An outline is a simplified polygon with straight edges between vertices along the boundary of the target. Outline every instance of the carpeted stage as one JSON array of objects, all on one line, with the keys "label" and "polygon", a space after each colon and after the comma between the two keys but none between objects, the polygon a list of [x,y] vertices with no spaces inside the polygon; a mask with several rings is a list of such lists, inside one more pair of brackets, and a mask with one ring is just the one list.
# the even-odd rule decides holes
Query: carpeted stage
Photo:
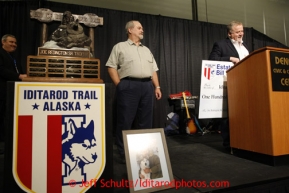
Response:
[{"label": "carpeted stage", "polygon": [[[193,188],[183,187],[177,190],[175,189],[167,189],[159,192],[166,192],[171,193],[175,192],[180,193],[186,193],[190,192],[194,193],[199,192],[230,192],[239,193],[244,192],[248,193],[252,192],[257,193],[278,193],[289,192],[289,165],[273,166],[241,158],[235,155],[236,151],[231,154],[229,150],[224,149],[222,145],[222,140],[220,134],[216,133],[209,133],[202,136],[196,134],[191,136],[185,135],[166,136],[166,140],[174,178],[177,181],[186,181],[186,182],[194,180],[196,185],[199,186],[201,182],[205,181],[208,185],[211,181],[217,187],[213,187],[209,185],[206,188],[198,187]],[[127,175],[126,164],[122,164],[114,145],[113,152],[113,165],[114,181],[120,181],[124,179],[128,179]],[[3,186],[4,155],[0,155],[0,186],[1,191]],[[128,193],[130,190],[123,188],[115,188],[112,192],[119,193]],[[3,143],[1,143],[1,147],[3,147]]]}]

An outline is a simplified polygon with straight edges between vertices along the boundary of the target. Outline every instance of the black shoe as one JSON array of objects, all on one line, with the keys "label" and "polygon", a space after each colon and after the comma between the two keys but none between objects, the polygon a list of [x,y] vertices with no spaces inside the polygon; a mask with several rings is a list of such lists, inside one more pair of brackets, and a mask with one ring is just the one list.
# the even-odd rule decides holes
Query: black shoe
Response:
[{"label": "black shoe", "polygon": [[0,155],[4,154],[4,149],[0,149]]}]

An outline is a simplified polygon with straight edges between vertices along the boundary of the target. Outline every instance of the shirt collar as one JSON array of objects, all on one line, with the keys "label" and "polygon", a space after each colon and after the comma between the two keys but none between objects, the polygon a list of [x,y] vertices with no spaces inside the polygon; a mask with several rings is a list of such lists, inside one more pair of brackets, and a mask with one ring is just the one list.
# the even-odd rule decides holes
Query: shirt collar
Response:
[{"label": "shirt collar", "polygon": [[[130,39],[128,39],[127,42],[131,45],[135,45],[135,43]],[[140,42],[139,46],[143,46],[144,45]]]},{"label": "shirt collar", "polygon": [[[236,40],[232,39],[230,39],[233,44],[237,44],[238,42]],[[241,44],[243,44],[243,40],[242,39]]]}]

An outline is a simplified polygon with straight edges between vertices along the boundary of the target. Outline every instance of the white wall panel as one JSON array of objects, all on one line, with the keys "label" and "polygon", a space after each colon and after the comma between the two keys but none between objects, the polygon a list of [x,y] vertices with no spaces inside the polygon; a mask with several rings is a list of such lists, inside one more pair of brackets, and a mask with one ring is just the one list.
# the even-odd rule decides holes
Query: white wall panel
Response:
[{"label": "white wall panel", "polygon": [[[285,38],[288,33],[289,28],[288,24],[289,20],[284,22],[284,18],[289,18],[289,14],[288,10],[289,6],[289,0],[198,0],[198,9],[199,21],[205,21],[213,23],[228,24],[232,20],[237,20],[242,21],[245,27],[251,27],[282,43],[288,46],[288,39]],[[284,30],[284,24],[286,28]]]},{"label": "white wall panel", "polygon": [[191,10],[192,10],[191,0],[72,0],[53,0],[51,1],[73,4],[79,4],[83,5],[96,7],[103,8],[133,12],[145,13],[155,15],[159,15],[178,18],[188,19],[192,19],[192,14]]}]

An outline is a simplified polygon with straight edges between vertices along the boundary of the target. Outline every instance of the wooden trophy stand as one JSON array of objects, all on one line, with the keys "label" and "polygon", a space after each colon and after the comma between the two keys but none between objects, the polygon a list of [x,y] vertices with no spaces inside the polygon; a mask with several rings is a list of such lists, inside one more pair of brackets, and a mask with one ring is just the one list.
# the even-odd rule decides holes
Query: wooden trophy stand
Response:
[{"label": "wooden trophy stand", "polygon": [[28,77],[23,79],[23,81],[30,82],[50,82],[87,83],[103,83],[103,81],[100,77],[100,59],[90,58],[64,57],[52,56],[41,56],[27,56],[27,73]]}]

